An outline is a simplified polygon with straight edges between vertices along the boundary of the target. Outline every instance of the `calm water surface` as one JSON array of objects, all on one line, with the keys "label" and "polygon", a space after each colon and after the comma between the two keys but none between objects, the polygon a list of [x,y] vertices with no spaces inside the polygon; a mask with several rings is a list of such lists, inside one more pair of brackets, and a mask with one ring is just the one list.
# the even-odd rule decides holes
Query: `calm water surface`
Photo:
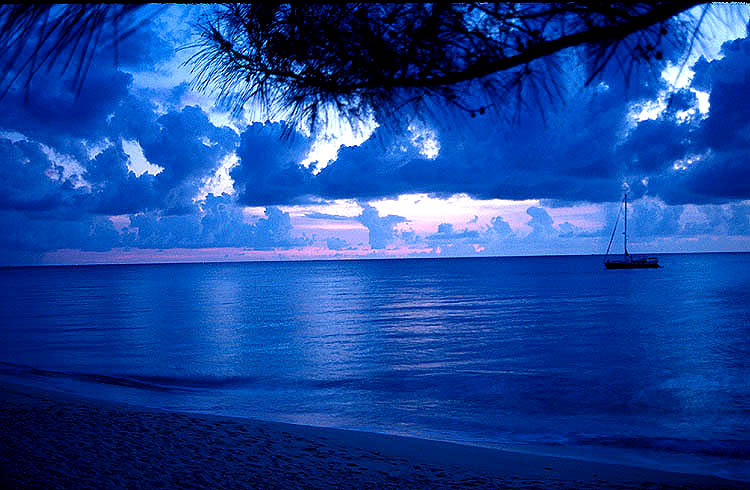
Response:
[{"label": "calm water surface", "polygon": [[155,407],[399,434],[549,454],[557,454],[750,480],[750,254],[662,255],[662,270],[605,271],[601,257],[552,257],[15,268],[0,270],[0,374],[4,379],[101,398]]}]

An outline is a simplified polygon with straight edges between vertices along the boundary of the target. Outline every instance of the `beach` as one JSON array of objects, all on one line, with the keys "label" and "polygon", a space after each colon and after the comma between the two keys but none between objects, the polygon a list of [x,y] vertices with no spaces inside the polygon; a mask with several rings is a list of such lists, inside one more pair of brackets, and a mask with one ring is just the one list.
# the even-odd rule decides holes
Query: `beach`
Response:
[{"label": "beach", "polygon": [[487,488],[744,488],[746,483],[710,477],[527,454],[379,434],[199,414],[181,413],[108,402],[13,384],[2,384],[0,410],[0,483],[5,488],[250,488],[273,489]]}]

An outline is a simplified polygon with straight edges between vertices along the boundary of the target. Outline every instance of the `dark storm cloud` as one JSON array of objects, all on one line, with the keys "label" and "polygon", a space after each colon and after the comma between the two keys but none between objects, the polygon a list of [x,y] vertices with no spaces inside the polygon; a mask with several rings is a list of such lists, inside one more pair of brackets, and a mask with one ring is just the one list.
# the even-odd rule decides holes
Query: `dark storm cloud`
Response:
[{"label": "dark storm cloud", "polygon": [[[194,212],[195,206],[193,199],[206,178],[214,173],[224,157],[234,151],[238,137],[231,129],[217,127],[210,123],[206,114],[196,107],[187,107],[178,112],[170,112],[158,118],[144,109],[140,111],[142,126],[151,130],[138,139],[148,160],[165,169],[156,176],[145,173],[138,176],[128,169],[129,158],[122,149],[120,136],[115,130],[109,133],[112,139],[107,147],[91,159],[82,140],[73,140],[66,148],[75,148],[75,154],[64,154],[75,158],[81,170],[77,175],[65,178],[62,164],[51,161],[38,142],[25,140],[14,142],[8,139],[0,139],[0,153],[4,162],[0,172],[5,176],[0,186],[0,205],[3,209],[52,210],[85,218],[89,213],[112,215],[136,213],[141,211],[160,210],[166,214],[184,214]],[[118,108],[111,120],[117,122],[121,121]],[[59,147],[50,147],[58,153],[62,151]],[[132,108],[120,106],[128,111]]]},{"label": "dark storm cloud", "polygon": [[286,129],[284,123],[255,123],[247,128],[241,135],[239,148],[237,152],[241,163],[230,172],[235,182],[240,202],[247,205],[261,205],[286,204],[294,202],[312,191],[311,184],[313,176],[311,171],[300,166],[299,162],[303,160],[309,151],[313,141],[298,133],[288,137],[283,136]]},{"label": "dark storm cloud", "polygon": [[113,138],[121,138],[147,143],[153,141],[160,133],[160,127],[157,121],[160,117],[155,104],[150,97],[129,93],[127,97],[123,98],[118,106],[104,122],[108,137]]},{"label": "dark storm cloud", "polygon": [[64,205],[66,200],[75,192],[71,184],[62,180],[62,168],[53,165],[38,144],[25,141],[12,142],[8,139],[0,139],[0,197],[0,209],[5,210],[47,212],[58,208]]},{"label": "dark storm cloud", "polygon": [[629,174],[639,176],[649,176],[662,171],[667,166],[680,159],[689,151],[691,134],[694,130],[694,124],[690,121],[681,121],[677,118],[679,113],[697,105],[697,101],[694,94],[686,88],[674,94],[673,101],[679,98],[680,102],[670,103],[660,117],[654,120],[646,120],[639,123],[630,133],[627,138],[618,148],[618,154],[622,160],[626,162]]},{"label": "dark storm cloud", "polygon": [[213,174],[223,159],[235,150],[237,142],[237,135],[231,128],[217,127],[210,122],[207,115],[198,107],[186,107],[179,112],[170,112],[156,120],[160,127],[159,133],[145,140],[139,140],[148,161],[165,169],[154,178],[156,188],[162,197],[165,212],[169,214],[180,214],[190,212],[192,201],[203,180]]},{"label": "dark storm cloud", "polygon": [[[151,70],[156,66],[171,59],[175,54],[178,44],[165,33],[160,31],[153,21],[146,19],[139,22],[139,26],[126,37],[117,43],[109,42],[101,47],[99,58],[101,64],[109,63],[118,67],[129,70]],[[151,6],[152,10],[159,7]]]},{"label": "dark storm cloud", "polygon": [[91,195],[79,197],[92,213],[111,215],[117,215],[133,213],[157,208],[160,204],[160,196],[155,187],[156,177],[148,174],[144,174],[138,177],[127,168],[128,157],[119,145],[115,145],[105,150],[90,161],[86,168],[84,177],[91,185]]},{"label": "dark storm cloud", "polygon": [[445,195],[465,192],[476,198],[547,199],[553,202],[611,202],[619,199],[625,182],[633,200],[648,194],[672,204],[699,203],[720,203],[750,198],[750,166],[746,151],[750,124],[750,99],[746,85],[750,77],[750,40],[744,39],[724,44],[725,58],[711,62],[700,61],[696,65],[696,87],[710,89],[710,113],[704,119],[697,110],[698,101],[693,91],[684,88],[669,95],[666,108],[656,120],[644,120],[631,129],[628,114],[639,104],[656,100],[660,92],[667,89],[667,83],[649,71],[627,85],[621,74],[613,70],[602,77],[601,83],[582,89],[575,72],[561,87],[564,103],[544,108],[543,112],[524,111],[521,123],[515,126],[500,123],[488,115],[448,123],[422,114],[422,125],[435,131],[441,149],[434,160],[421,154],[417,143],[426,139],[423,134],[400,133],[378,128],[375,135],[358,147],[342,147],[337,158],[317,175],[296,165],[288,152],[283,159],[265,158],[263,163],[246,157],[232,175],[244,186],[255,181],[263,191],[246,186],[244,203],[292,203],[309,194],[329,199],[340,198],[368,199],[418,192]]},{"label": "dark storm cloud", "polygon": [[0,226],[4,230],[0,237],[0,263],[8,263],[6,259],[8,253],[17,250],[21,250],[39,253],[50,250],[67,248],[94,251],[108,250],[120,243],[119,234],[108,218],[100,216],[77,217],[73,220],[68,220],[52,217],[41,217],[37,215],[14,211],[2,210],[0,214]]},{"label": "dark storm cloud", "polygon": [[[127,68],[153,70],[155,65],[173,56],[175,47],[147,22],[119,44],[117,61],[110,44],[101,46],[78,94],[69,73],[60,76],[60,67],[54,64],[47,70],[40,71],[27,88],[19,81],[3,99],[3,109],[0,113],[0,131],[22,134],[28,141],[15,144],[15,153],[37,148],[36,155],[23,157],[31,164],[20,165],[17,156],[6,155],[3,171],[7,189],[0,189],[0,205],[5,209],[38,209],[55,207],[68,218],[89,219],[88,214],[124,214],[163,208],[167,212],[191,212],[192,201],[202,180],[214,171],[221,159],[234,149],[238,138],[232,130],[214,127],[199,108],[188,108],[159,115],[149,95],[138,95],[132,92],[132,75],[120,70]],[[149,159],[165,168],[158,178],[148,175],[137,177],[127,169],[128,159],[120,145],[122,138],[139,142]],[[38,150],[40,143],[70,162],[76,162],[78,175],[70,175],[72,170]],[[106,147],[96,157],[90,158],[88,149],[94,146]],[[1,151],[9,152],[8,141]]]},{"label": "dark storm cloud", "polygon": [[83,93],[79,97],[69,80],[56,77],[37,77],[29,89],[31,93],[27,95],[21,87],[13,90],[2,99],[2,111],[0,111],[0,128],[10,131],[17,131],[30,138],[57,148],[62,152],[73,153],[78,157],[80,153],[71,149],[73,145],[72,139],[97,139],[105,136],[106,118],[112,113],[127,94],[132,81],[132,75],[111,68],[92,71],[85,81]]},{"label": "dark storm cloud", "polygon": [[[214,246],[235,244],[221,238],[220,224],[237,231],[227,236],[248,244],[256,243],[264,247],[296,243],[285,234],[284,215],[273,214],[249,229],[251,237],[237,236],[247,229],[236,216],[225,210],[215,214],[209,204],[204,217],[193,200],[203,182],[237,146],[238,137],[234,131],[213,125],[201,108],[191,107],[160,113],[153,100],[159,93],[132,90],[133,76],[122,69],[153,70],[154,65],[173,56],[173,46],[150,27],[137,31],[119,46],[119,66],[115,66],[111,51],[104,50],[97,56],[86,77],[80,94],[76,93],[70,75],[59,76],[54,65],[49,72],[42,71],[27,89],[18,84],[4,97],[0,119],[0,131],[13,136],[0,139],[0,221],[6,231],[0,242],[3,257],[18,256],[17,250],[40,252],[64,248],[100,251],[122,246]],[[164,168],[159,175],[142,174],[138,177],[128,169],[129,159],[121,147],[122,138],[140,143],[147,160]],[[109,219],[108,215],[129,215],[143,230],[139,237],[136,226],[120,234]],[[171,213],[183,213],[182,219],[169,219]],[[89,155],[92,147],[99,147],[98,154]]]},{"label": "dark storm cloud", "polygon": [[[679,125],[670,119],[670,111],[666,111],[659,120],[647,125],[642,125],[636,130],[637,146],[652,154],[646,169],[652,171],[648,184],[649,194],[658,196],[670,204],[688,204],[722,203],[750,198],[750,158],[747,151],[750,127],[750,39],[741,39],[724,43],[722,50],[724,58],[708,62],[702,58],[694,66],[695,73],[693,85],[702,90],[710,91],[710,109],[707,117]],[[661,156],[657,150],[665,150]]]},{"label": "dark storm cloud", "polygon": [[[6,80],[19,76],[2,100],[2,110],[0,114],[0,128],[21,133],[29,138],[56,148],[60,152],[81,157],[79,139],[94,140],[108,136],[107,120],[130,93],[133,77],[128,71],[136,70],[151,71],[160,63],[174,56],[175,44],[157,31],[154,25],[145,18],[139,27],[115,45],[110,41],[99,42],[81,86],[75,86],[74,78],[78,65],[78,57],[61,56],[53,61],[47,61],[27,85],[27,72],[16,73],[12,71],[6,74]],[[17,59],[27,59],[36,45],[31,40]],[[11,53],[0,53],[0,62],[6,62]],[[4,65],[12,70],[22,65],[16,64]],[[144,14],[155,9],[142,9]],[[67,70],[62,69],[70,61]]]},{"label": "dark storm cloud", "polygon": [[[419,114],[411,131],[395,132],[391,129],[378,128],[373,136],[358,147],[342,147],[337,159],[316,175],[294,163],[304,157],[304,151],[278,150],[284,156],[267,155],[270,143],[264,138],[260,143],[257,130],[242,136],[253,142],[241,151],[242,164],[234,169],[232,176],[243,189],[240,200],[249,204],[293,203],[309,193],[326,199],[345,198],[369,199],[408,193],[423,192],[441,196],[465,192],[476,198],[533,199],[546,198],[559,200],[600,202],[617,200],[622,192],[621,186],[626,177],[627,163],[617,154],[617,146],[628,125],[627,116],[633,102],[654,99],[662,86],[654,82],[639,84],[636,89],[626,87],[621,75],[601,84],[582,89],[579,74],[573,73],[560,88],[564,93],[564,103],[544,108],[543,113],[534,110],[524,111],[520,125],[502,123],[498,114],[462,118],[451,123],[428,117],[429,112]],[[426,157],[421,145],[431,140],[424,132],[425,128],[434,132],[440,148],[436,158]],[[632,184],[634,192],[639,191],[635,180]],[[444,117],[443,111],[437,111],[435,117]]]},{"label": "dark storm cloud", "polygon": [[[451,119],[439,110],[414,115],[414,127],[400,132],[381,129],[359,147],[341,147],[338,158],[316,175],[298,164],[309,154],[313,140],[297,133],[286,139],[284,123],[251,124],[239,135],[229,128],[215,126],[200,107],[180,107],[188,85],[165,89],[135,89],[131,72],[150,72],[173,55],[174,43],[152,26],[137,31],[119,47],[119,65],[115,67],[112,50],[103,49],[88,74],[79,97],[68,76],[57,76],[55,70],[35,78],[27,93],[18,85],[1,101],[0,132],[21,133],[27,140],[0,139],[0,221],[7,232],[0,240],[5,258],[21,250],[42,251],[63,248],[105,250],[115,247],[159,248],[236,246],[261,249],[301,246],[311,241],[294,237],[290,217],[274,205],[309,202],[309,197],[370,199],[420,191],[439,196],[465,192],[476,198],[541,199],[561,203],[618,201],[624,180],[629,184],[631,198],[652,195],[672,204],[721,203],[750,198],[750,164],[747,151],[750,131],[750,98],[746,87],[750,76],[750,40],[740,40],[725,44],[725,59],[695,64],[695,86],[711,92],[709,116],[685,118],[680,114],[696,104],[695,95],[686,89],[676,93],[660,117],[629,130],[627,115],[633,103],[654,100],[665,84],[656,76],[625,81],[619,72],[605,73],[601,82],[581,89],[583,73],[576,58],[565,66],[571,68],[559,87],[565,102],[536,111],[532,103],[517,125],[503,124],[501,114]],[[362,215],[353,218],[311,212],[306,218],[358,221],[368,228],[370,247],[380,250],[409,235],[395,230],[403,216],[380,216],[374,207],[362,203]],[[503,218],[497,216],[484,231],[459,231],[446,224],[428,238],[432,243],[524,244]],[[679,224],[682,207],[664,208],[647,203],[632,207],[632,218],[643,236],[689,232]],[[204,203],[193,202],[204,182],[234,150],[240,163],[230,171],[237,191],[235,198],[209,196]],[[690,231],[723,229],[730,234],[749,234],[748,205],[734,204],[691,226]],[[585,236],[585,232],[568,223],[555,224],[543,208],[529,208],[530,240]],[[149,162],[164,168],[160,174],[135,176],[121,145],[123,139],[138,142]],[[241,205],[265,206],[266,216],[246,224]],[[108,218],[111,214],[129,216],[131,225],[120,233]],[[433,130],[440,147],[435,159],[424,156],[421,145],[430,145]],[[65,166],[53,153],[77,161],[77,171]],[[330,237],[325,244],[334,251],[349,245]],[[93,158],[88,150],[98,145],[102,148]]]},{"label": "dark storm cloud", "polygon": [[157,120],[161,130],[152,138],[140,141],[144,154],[149,161],[164,168],[159,180],[160,184],[169,187],[183,180],[205,177],[217,167],[217,163],[235,149],[238,137],[233,130],[214,126],[209,120],[207,115],[197,106],[188,106],[177,112],[169,112]]}]

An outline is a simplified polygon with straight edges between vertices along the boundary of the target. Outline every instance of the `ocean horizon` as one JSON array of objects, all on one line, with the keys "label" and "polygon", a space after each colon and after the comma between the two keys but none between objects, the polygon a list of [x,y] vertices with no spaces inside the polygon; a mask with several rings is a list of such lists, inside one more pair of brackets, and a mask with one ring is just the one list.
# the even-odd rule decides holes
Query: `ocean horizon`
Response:
[{"label": "ocean horizon", "polygon": [[750,481],[750,432],[746,420],[750,401],[750,252],[659,254],[662,269],[608,272],[602,264],[603,255],[321,260],[2,267],[0,275],[0,377],[8,381],[139,406],[401,435],[472,445],[703,474]]},{"label": "ocean horizon", "polygon": [[[58,267],[111,266],[149,265],[232,264],[255,263],[315,262],[386,261],[415,260],[436,260],[485,259],[515,259],[553,257],[599,257],[604,260],[607,256],[620,257],[623,253],[612,253],[608,254],[600,253],[578,254],[574,253],[562,254],[489,255],[445,256],[424,255],[406,256],[367,256],[308,258],[276,258],[262,259],[252,258],[246,259],[204,260],[185,260],[181,258],[171,261],[160,260],[152,261],[84,262],[39,263],[13,264],[0,265],[0,269]],[[631,252],[630,255],[635,256],[698,255],[723,254],[750,254],[750,252],[742,250],[720,251],[671,252]]]}]

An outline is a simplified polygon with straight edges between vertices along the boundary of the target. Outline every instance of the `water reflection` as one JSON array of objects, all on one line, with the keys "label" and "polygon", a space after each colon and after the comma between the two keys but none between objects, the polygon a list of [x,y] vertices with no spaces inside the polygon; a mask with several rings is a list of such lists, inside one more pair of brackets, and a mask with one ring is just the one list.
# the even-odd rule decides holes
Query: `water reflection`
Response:
[{"label": "water reflection", "polygon": [[[675,440],[704,458],[704,441],[724,441],[742,454],[750,437],[746,416],[750,400],[750,276],[750,256],[743,254],[664,256],[664,268],[653,271],[605,271],[599,257],[555,257],[499,259],[317,262],[8,269],[0,271],[0,358],[0,372],[47,385],[57,383],[86,394],[163,407],[434,437],[488,444],[585,444],[625,449],[635,445],[668,446]],[[17,366],[31,366],[55,375],[32,373]]]}]

